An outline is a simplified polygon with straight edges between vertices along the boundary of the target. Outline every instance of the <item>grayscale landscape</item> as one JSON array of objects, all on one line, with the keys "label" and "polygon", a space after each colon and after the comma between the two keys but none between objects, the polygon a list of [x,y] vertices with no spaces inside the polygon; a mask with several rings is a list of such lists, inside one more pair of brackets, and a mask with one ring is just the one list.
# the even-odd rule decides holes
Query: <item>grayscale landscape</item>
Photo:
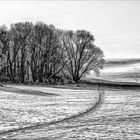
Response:
[{"label": "grayscale landscape", "polygon": [[[0,140],[140,140],[140,48],[139,38],[140,32],[140,22],[139,15],[140,1],[134,2],[127,1],[117,2],[105,1],[103,2],[91,1],[64,2],[60,1],[56,2],[42,1],[16,2],[0,2],[0,9],[5,8],[9,5],[9,12],[12,8],[10,15],[6,14],[8,17],[0,17],[0,109]],[[46,11],[46,18],[48,15],[48,23],[42,16]],[[15,18],[9,19],[11,14],[15,14]],[[95,19],[90,17],[92,12]],[[37,7],[40,12],[36,12]],[[36,13],[37,19],[33,14]]]}]

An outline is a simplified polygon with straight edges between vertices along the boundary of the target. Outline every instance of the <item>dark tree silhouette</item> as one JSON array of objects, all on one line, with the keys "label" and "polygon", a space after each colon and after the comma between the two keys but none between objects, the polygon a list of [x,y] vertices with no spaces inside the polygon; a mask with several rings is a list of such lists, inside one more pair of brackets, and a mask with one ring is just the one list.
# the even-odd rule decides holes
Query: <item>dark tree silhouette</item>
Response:
[{"label": "dark tree silhouette", "polygon": [[13,47],[13,55],[14,71],[14,76],[16,76],[16,71],[17,59],[16,61],[18,53],[20,53],[20,57],[19,55],[20,61],[20,80],[23,84],[25,80],[26,67],[25,69],[25,67],[27,52],[27,39],[31,32],[33,24],[29,22],[24,22],[26,23],[20,23],[12,24],[11,27],[11,37],[14,44]]},{"label": "dark tree silhouette", "polygon": [[65,49],[65,55],[63,60],[65,61],[65,57],[66,58],[70,61],[68,61],[65,66],[66,70],[69,74],[73,81],[78,82],[81,78],[82,77],[89,73],[92,69],[93,70],[98,74],[100,69],[104,67],[103,66],[104,61],[103,56],[104,56],[102,50],[98,47],[96,47],[93,43],[94,39],[93,35],[89,32],[84,30],[79,30],[75,32],[71,31],[67,31],[63,34],[62,43],[63,41],[63,46]]},{"label": "dark tree silhouette", "polygon": [[100,69],[103,68],[104,59],[103,58],[103,53],[101,49],[93,44],[94,42],[94,36],[90,32],[83,30],[79,30],[75,32],[71,31],[67,31],[56,29],[54,25],[48,25],[44,23],[40,22],[34,24],[30,22],[22,22],[16,23],[11,25],[9,30],[4,26],[0,27],[0,70],[1,76],[3,75],[12,81],[17,82],[32,82],[59,81],[63,81],[63,78],[73,80],[71,81],[79,82],[80,79],[88,74],[92,70],[98,74]]}]

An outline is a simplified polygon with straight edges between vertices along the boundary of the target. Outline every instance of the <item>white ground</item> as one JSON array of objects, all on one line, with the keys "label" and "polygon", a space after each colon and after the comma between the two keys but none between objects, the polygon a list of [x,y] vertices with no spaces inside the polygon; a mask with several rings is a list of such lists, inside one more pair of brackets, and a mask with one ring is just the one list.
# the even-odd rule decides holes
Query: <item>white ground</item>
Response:
[{"label": "white ground", "polygon": [[22,94],[0,91],[0,132],[6,130],[8,130],[12,128],[15,128],[27,126],[37,123],[49,122],[55,120],[57,120],[61,118],[64,118],[77,113],[83,111],[89,107],[93,103],[94,103],[98,95],[97,92],[93,92],[92,90],[77,90],[67,89],[51,88],[41,87],[21,86],[12,86],[14,87],[22,89],[28,89],[32,90],[32,89],[45,92],[48,93],[54,93],[59,95],[57,96],[39,96],[27,94]]},{"label": "white ground", "polygon": [[24,132],[16,133],[14,133],[5,138],[7,139],[5,140],[12,139],[19,139],[34,140],[32,139],[45,140],[47,139],[52,140],[95,140],[95,138],[99,140],[139,140],[140,138],[140,90],[114,89],[105,89],[105,94],[104,101],[101,107],[95,112],[81,118],[72,121],[44,127],[41,128],[36,130],[28,130]]}]

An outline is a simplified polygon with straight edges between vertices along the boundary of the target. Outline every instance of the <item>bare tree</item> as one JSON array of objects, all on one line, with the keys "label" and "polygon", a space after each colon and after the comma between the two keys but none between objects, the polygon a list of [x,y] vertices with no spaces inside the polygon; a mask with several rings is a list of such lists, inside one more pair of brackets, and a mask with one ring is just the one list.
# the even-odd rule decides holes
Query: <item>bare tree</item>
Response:
[{"label": "bare tree", "polygon": [[30,64],[32,73],[33,81],[39,80],[39,82],[43,82],[46,79],[51,79],[54,75],[58,74],[61,69],[60,67],[61,65],[62,59],[60,42],[58,37],[58,33],[54,26],[52,25],[46,25],[45,23],[39,22],[35,24],[33,30],[28,39],[29,40],[30,52],[31,55],[30,60]]},{"label": "bare tree", "polygon": [[104,56],[102,50],[98,47],[96,47],[93,43],[94,39],[93,35],[89,32],[84,30],[79,30],[75,32],[71,31],[66,31],[63,36],[62,40],[63,44],[63,46],[65,49],[64,62],[67,58],[68,60],[68,61],[65,66],[66,70],[68,73],[70,77],[73,81],[78,82],[81,78],[82,77],[89,73],[92,70],[96,72],[96,74],[98,74],[100,69],[103,67],[104,60],[103,57]]},{"label": "bare tree", "polygon": [[[32,25],[33,27],[32,23],[28,22],[22,23],[22,22],[20,23],[12,24],[11,26],[10,33],[11,41],[13,42],[12,49],[10,53],[11,55],[12,53],[12,61],[11,66],[13,63],[14,67],[14,71],[13,69],[14,77],[18,75],[19,77],[19,79],[23,84],[25,80],[25,75],[26,71],[25,67],[27,52],[27,39],[30,34],[30,33],[32,29]],[[17,68],[18,66],[18,71],[20,71],[19,76],[17,73]]]},{"label": "bare tree", "polygon": [[23,83],[29,81],[37,82],[42,82],[58,79],[64,76],[63,78],[67,78],[77,82],[83,77],[87,75],[91,70],[95,71],[98,75],[100,69],[103,67],[104,60],[103,57],[103,53],[101,49],[93,44],[94,40],[93,36],[90,32],[83,30],[79,30],[75,32],[71,31],[66,31],[57,29],[52,25],[47,25],[41,22],[37,22],[34,26],[31,22],[22,22],[20,23],[16,23],[11,25],[9,30],[4,26],[0,28],[0,72],[7,76],[10,80],[15,82],[18,81]]},{"label": "bare tree", "polygon": [[7,28],[5,27],[7,26],[1,26],[0,29],[0,59],[1,67],[0,72],[1,70],[1,75],[9,76],[8,66],[9,68],[8,61],[8,51],[7,51],[9,47],[9,43],[10,41],[9,36],[10,38],[9,33],[9,32]]}]

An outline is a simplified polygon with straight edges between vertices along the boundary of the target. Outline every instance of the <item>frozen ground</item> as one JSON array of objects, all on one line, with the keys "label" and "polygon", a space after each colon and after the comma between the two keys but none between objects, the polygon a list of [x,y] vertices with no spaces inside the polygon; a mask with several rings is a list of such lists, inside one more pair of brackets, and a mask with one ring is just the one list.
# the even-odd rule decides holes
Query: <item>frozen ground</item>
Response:
[{"label": "frozen ground", "polygon": [[[46,96],[37,96],[33,94],[27,94],[25,91],[25,94],[7,92],[0,90],[0,132],[11,129],[16,128],[33,125],[33,124],[40,123],[48,122],[60,119],[60,118],[64,118],[83,111],[89,107],[90,107],[92,103],[96,101],[96,99],[98,96],[97,91],[89,90],[74,90],[70,89],[50,88],[42,87],[22,86],[12,86],[13,88],[40,91],[46,93]],[[51,96],[47,96],[47,93],[55,93],[55,94]]]},{"label": "frozen ground", "polygon": [[[140,138],[140,89],[134,90],[109,88],[105,88],[104,100],[103,103],[99,109],[99,110],[90,113],[80,118],[75,119],[68,122],[65,122],[44,127],[42,127],[38,129],[33,129],[16,133],[17,132],[4,136],[6,140],[11,139],[15,140],[13,139],[40,140],[93,140],[126,140],[139,140]],[[84,108],[80,104],[80,108]],[[76,109],[76,105],[75,104],[74,110]],[[84,92],[80,92],[81,94]],[[92,91],[91,94],[93,93]]]}]

